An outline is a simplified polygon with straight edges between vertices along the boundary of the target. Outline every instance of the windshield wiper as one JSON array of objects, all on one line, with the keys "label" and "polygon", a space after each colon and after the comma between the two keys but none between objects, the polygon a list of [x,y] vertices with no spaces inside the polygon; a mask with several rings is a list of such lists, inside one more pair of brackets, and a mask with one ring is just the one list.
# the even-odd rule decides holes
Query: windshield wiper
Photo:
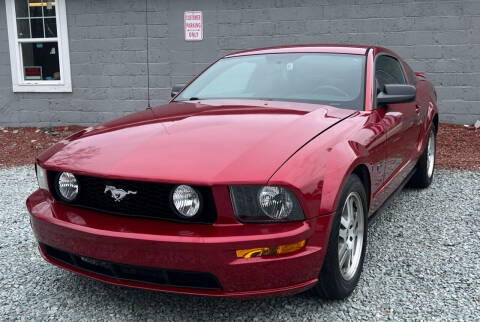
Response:
[{"label": "windshield wiper", "polygon": [[197,97],[190,97],[188,100],[190,101],[199,100],[201,99]]}]

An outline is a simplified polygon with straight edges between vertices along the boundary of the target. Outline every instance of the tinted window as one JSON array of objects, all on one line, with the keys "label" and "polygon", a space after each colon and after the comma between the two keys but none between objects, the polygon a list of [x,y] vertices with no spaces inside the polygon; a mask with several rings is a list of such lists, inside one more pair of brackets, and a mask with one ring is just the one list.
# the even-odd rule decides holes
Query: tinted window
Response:
[{"label": "tinted window", "polygon": [[377,57],[375,67],[376,71],[375,75],[380,89],[381,90],[385,84],[406,84],[406,80],[402,69],[400,64],[397,59],[390,56],[382,55]]},{"label": "tinted window", "polygon": [[227,99],[231,98],[290,101],[315,103],[331,105],[343,108],[362,110],[364,103],[364,78],[365,56],[361,55],[313,53],[290,53],[286,54],[271,54],[244,56],[221,59],[202,74],[179,95],[176,100],[203,99]]}]

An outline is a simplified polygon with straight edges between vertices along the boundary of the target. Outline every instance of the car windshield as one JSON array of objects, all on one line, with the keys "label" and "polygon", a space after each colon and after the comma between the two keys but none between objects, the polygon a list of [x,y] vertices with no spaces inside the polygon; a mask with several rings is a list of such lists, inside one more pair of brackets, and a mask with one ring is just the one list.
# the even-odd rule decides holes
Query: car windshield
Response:
[{"label": "car windshield", "polygon": [[344,108],[362,110],[364,103],[364,80],[365,56],[361,55],[318,53],[288,53],[284,54],[271,54],[253,55],[224,58],[215,63],[190,84],[174,101],[217,99],[252,99],[302,102],[324,104]]}]

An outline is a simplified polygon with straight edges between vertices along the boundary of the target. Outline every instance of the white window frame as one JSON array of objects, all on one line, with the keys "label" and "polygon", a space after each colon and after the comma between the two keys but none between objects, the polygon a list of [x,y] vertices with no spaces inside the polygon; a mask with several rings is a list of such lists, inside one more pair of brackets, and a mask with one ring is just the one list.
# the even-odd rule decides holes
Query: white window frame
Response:
[{"label": "white window frame", "polygon": [[[18,38],[17,27],[17,22],[15,8],[15,0],[5,0],[9,43],[13,92],[72,92],[68,36],[65,0],[55,0],[56,22],[57,34],[57,38]],[[59,54],[60,80],[24,80],[22,51],[20,49],[22,43],[30,43],[33,42],[57,42]]]}]

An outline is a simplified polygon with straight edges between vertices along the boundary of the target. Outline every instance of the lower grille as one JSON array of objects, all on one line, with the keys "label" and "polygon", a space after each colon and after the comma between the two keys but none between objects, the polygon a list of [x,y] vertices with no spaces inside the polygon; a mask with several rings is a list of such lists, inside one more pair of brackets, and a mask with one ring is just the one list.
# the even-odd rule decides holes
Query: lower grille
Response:
[{"label": "lower grille", "polygon": [[216,277],[209,273],[162,269],[137,266],[110,262],[92,258],[80,256],[43,244],[42,247],[48,256],[71,266],[87,271],[101,275],[122,280],[132,281],[164,286],[220,290],[221,287]]}]

